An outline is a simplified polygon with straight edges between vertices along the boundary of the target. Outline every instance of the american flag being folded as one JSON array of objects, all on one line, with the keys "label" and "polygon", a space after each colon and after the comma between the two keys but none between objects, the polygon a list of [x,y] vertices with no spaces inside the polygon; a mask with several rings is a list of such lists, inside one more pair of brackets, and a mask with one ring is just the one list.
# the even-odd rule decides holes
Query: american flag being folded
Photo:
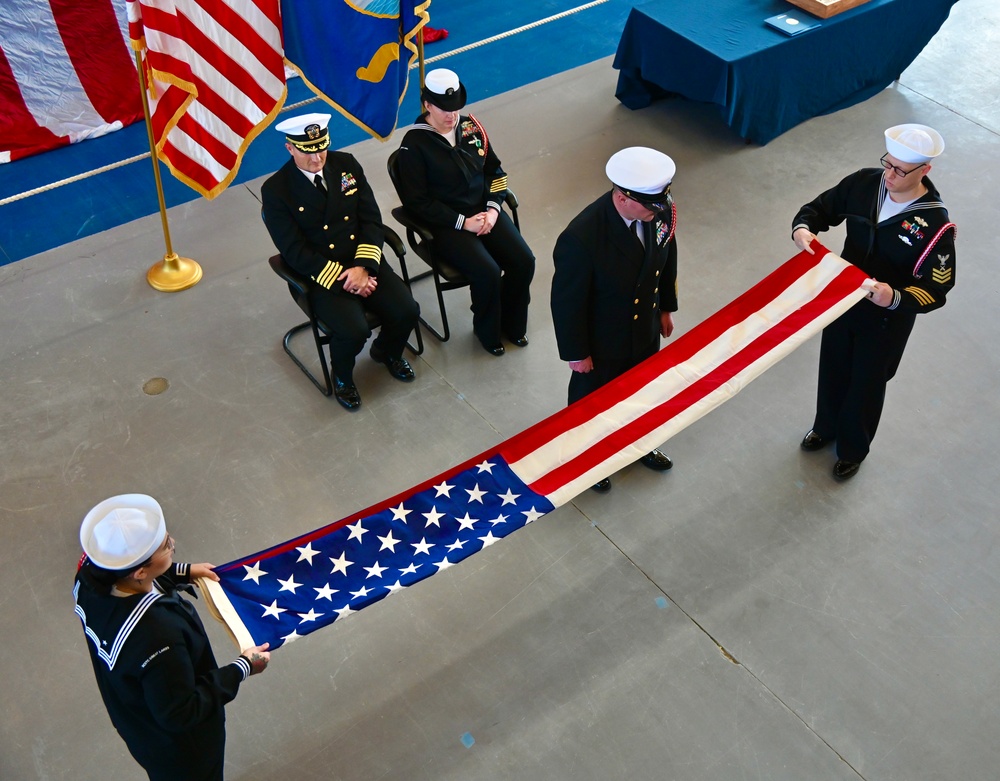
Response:
[{"label": "american flag being folded", "polygon": [[272,649],[348,616],[465,559],[565,503],[596,482],[630,464],[723,402],[862,298],[867,277],[863,272],[814,242],[815,255],[801,252],[736,300],[632,370],[589,396],[482,454],[392,498],[305,535],[217,568],[221,582],[199,581],[213,611],[242,648],[270,642]]}]

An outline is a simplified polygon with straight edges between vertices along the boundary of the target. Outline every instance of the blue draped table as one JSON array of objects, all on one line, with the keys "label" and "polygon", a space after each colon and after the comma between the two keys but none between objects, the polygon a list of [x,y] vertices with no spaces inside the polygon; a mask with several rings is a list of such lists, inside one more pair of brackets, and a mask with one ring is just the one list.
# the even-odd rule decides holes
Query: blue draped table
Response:
[{"label": "blue draped table", "polygon": [[[871,97],[896,80],[943,24],[956,0],[873,0],[823,21],[819,28],[791,37],[765,26],[764,20],[772,15],[799,10],[784,0],[654,0],[635,6],[628,16],[613,65],[620,70],[616,97],[631,110],[646,107],[656,98],[675,95],[720,105],[724,120],[745,139],[764,144],[808,118],[842,109]],[[898,121],[919,121],[917,117],[906,116]]]}]

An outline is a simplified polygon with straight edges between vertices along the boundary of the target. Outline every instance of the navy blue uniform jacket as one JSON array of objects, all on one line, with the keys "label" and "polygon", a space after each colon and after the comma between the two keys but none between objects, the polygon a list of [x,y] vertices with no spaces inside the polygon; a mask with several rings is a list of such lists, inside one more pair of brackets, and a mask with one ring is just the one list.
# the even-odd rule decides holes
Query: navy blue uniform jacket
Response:
[{"label": "navy blue uniform jacket", "polygon": [[88,562],[78,572],[74,589],[76,612],[83,623],[95,675],[110,718],[136,760],[154,780],[193,781],[221,778],[225,743],[224,706],[236,696],[241,682],[250,674],[250,665],[243,657],[221,669],[217,664],[204,627],[193,606],[176,592],[177,585],[188,582],[188,564],[175,563],[173,572],[156,579],[163,593],[115,597],[88,577]]},{"label": "navy blue uniform jacket", "polygon": [[659,348],[661,312],[675,312],[678,306],[676,288],[677,250],[674,232],[676,217],[674,209],[645,226],[646,252],[613,206],[612,193],[607,192],[587,207],[570,223],[557,240],[553,253],[555,268],[551,294],[551,305],[559,355],[564,361],[578,361],[592,356],[596,367],[602,363],[615,363],[626,369],[653,355]]},{"label": "navy blue uniform jacket", "polygon": [[262,185],[262,216],[272,240],[288,264],[329,290],[342,292],[342,285],[333,286],[346,268],[362,266],[372,275],[377,275],[380,267],[384,237],[380,212],[371,188],[358,161],[350,154],[330,150],[323,171],[329,195],[324,195],[298,170],[292,157]]}]

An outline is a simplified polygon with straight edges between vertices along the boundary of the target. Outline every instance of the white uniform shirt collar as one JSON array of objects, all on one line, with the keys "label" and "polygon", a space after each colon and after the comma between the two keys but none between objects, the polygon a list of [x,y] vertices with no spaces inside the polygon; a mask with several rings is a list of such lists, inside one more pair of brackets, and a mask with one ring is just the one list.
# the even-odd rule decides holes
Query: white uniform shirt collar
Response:
[{"label": "white uniform shirt collar", "polygon": [[322,171],[314,173],[298,167],[296,166],[297,170],[298,170],[309,180],[310,184],[314,184],[315,177],[317,174],[321,176],[325,184],[325,177],[323,177]]}]

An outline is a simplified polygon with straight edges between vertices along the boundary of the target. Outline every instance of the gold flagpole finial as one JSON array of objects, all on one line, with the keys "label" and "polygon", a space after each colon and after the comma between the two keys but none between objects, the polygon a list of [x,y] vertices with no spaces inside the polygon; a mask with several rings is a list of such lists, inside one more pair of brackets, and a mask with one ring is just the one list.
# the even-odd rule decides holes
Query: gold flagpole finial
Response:
[{"label": "gold flagpole finial", "polygon": [[151,122],[150,112],[140,51],[135,51],[135,56],[153,169],[166,248],[166,252],[162,260],[150,267],[147,273],[147,282],[154,289],[165,292],[177,292],[192,287],[201,280],[203,273],[201,266],[194,260],[179,256],[172,249],[163,191]]}]

